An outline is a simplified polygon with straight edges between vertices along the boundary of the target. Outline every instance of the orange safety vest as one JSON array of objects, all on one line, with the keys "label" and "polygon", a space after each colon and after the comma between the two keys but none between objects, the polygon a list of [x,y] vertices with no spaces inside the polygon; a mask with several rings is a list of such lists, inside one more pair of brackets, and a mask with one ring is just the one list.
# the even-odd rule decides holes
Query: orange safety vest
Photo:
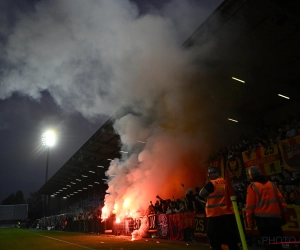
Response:
[{"label": "orange safety vest", "polygon": [[210,180],[214,186],[214,192],[213,192],[208,195],[205,208],[206,212],[206,217],[213,217],[230,214],[234,214],[233,207],[227,208],[227,206],[225,198],[225,180],[220,177],[214,180]]},{"label": "orange safety vest", "polygon": [[254,217],[282,218],[281,213],[282,215],[282,209],[286,207],[287,205],[284,198],[280,192],[276,187],[274,183],[267,181],[266,183],[254,182],[249,185],[247,189],[246,213],[246,215],[248,226],[253,226],[254,221]]}]

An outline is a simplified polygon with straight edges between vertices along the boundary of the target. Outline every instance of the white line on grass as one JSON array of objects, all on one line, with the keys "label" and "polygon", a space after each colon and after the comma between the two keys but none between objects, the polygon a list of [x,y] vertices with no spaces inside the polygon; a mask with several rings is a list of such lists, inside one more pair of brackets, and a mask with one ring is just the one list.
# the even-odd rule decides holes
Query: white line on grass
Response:
[{"label": "white line on grass", "polygon": [[79,246],[79,247],[91,250],[95,250],[91,248],[90,248],[80,245],[69,242],[62,240],[47,236],[39,234],[37,234],[35,235],[43,236],[43,237],[55,240],[66,243],[77,246]]}]

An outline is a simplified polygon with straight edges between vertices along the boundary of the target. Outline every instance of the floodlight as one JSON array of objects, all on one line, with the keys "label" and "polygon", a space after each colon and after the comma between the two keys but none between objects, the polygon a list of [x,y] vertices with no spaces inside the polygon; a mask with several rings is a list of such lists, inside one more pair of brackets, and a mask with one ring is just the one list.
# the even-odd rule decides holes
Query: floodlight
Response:
[{"label": "floodlight", "polygon": [[238,122],[238,121],[234,119],[229,118],[227,119],[234,122]]},{"label": "floodlight", "polygon": [[290,98],[284,95],[280,94],[277,95],[279,96],[287,99],[291,99]]},{"label": "floodlight", "polygon": [[232,79],[240,82],[245,83],[245,81],[234,77],[232,77]]},{"label": "floodlight", "polygon": [[56,135],[54,131],[53,130],[49,130],[42,134],[42,144],[50,147],[54,145],[55,145],[56,139]]}]

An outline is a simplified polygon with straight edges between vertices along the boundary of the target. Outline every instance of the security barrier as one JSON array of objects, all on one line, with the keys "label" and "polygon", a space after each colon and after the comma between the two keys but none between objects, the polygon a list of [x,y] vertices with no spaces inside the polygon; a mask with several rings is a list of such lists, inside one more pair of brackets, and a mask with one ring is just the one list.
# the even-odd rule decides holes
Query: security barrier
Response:
[{"label": "security barrier", "polygon": [[[193,229],[194,236],[197,238],[202,237],[206,237],[207,227],[207,219],[205,214],[196,214],[192,212],[185,212],[187,213],[165,214],[158,214],[148,215],[147,225],[148,231],[148,236],[154,235],[159,238],[167,238],[173,240],[184,240],[184,231],[189,228]],[[288,217],[287,224],[283,227],[283,231],[285,236],[300,236],[300,229],[299,225],[300,221],[300,206],[294,205],[288,205],[287,210]],[[112,233],[117,234],[130,235],[134,230],[138,230],[141,226],[141,218],[127,218],[119,223],[113,222],[113,226]],[[240,214],[246,236],[250,236],[257,235],[258,231],[247,227],[245,220],[245,208],[243,208]]]}]

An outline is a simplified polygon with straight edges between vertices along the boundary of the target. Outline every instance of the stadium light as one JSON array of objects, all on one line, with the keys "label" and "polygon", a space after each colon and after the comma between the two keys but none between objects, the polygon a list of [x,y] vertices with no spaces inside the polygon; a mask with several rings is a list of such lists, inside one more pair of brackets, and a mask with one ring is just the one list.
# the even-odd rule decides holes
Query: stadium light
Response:
[{"label": "stadium light", "polygon": [[228,118],[229,121],[232,121],[237,123],[238,121],[234,119]]},{"label": "stadium light", "polygon": [[50,130],[46,131],[46,132],[42,134],[42,144],[46,146],[51,147],[55,145],[56,141],[56,134],[53,130]]},{"label": "stadium light", "polygon": [[232,79],[240,82],[245,83],[245,81],[234,77],[232,77]]},{"label": "stadium light", "polygon": [[277,95],[279,96],[287,99],[291,99],[290,98],[284,95],[280,94]]},{"label": "stadium light", "polygon": [[42,142],[43,145],[47,146],[47,154],[46,167],[45,184],[48,180],[48,171],[49,159],[49,155],[50,147],[54,146],[56,142],[56,134],[53,130],[49,130],[44,133],[43,133],[41,138]]},{"label": "stadium light", "polygon": [[[55,131],[51,130],[49,130],[44,133],[43,133],[41,138],[42,142],[42,145],[45,145],[47,148],[46,168],[45,179],[45,184],[48,180],[48,175],[49,157],[50,147],[54,146],[56,142],[56,135]],[[45,194],[44,199],[44,216],[46,216],[47,202],[47,197]]]}]

